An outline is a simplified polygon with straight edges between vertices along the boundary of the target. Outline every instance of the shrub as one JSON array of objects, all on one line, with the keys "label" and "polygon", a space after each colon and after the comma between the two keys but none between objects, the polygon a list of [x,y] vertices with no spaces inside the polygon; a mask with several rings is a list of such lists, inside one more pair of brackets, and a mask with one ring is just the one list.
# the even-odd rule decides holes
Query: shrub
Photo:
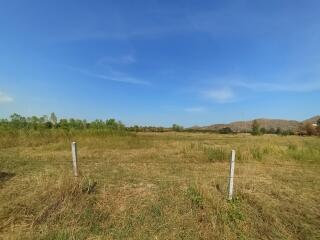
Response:
[{"label": "shrub", "polygon": [[173,124],[172,126],[172,130],[175,131],[180,132],[181,130],[182,132],[184,128],[181,126],[177,124]]},{"label": "shrub", "polygon": [[304,126],[304,128],[306,132],[306,133],[308,136],[315,135],[316,135],[316,128],[310,123],[306,123]]},{"label": "shrub", "polygon": [[254,120],[252,123],[252,130],[251,134],[254,135],[260,135],[260,126],[257,120]]},{"label": "shrub", "polygon": [[232,129],[230,127],[227,127],[220,129],[218,132],[222,134],[228,134],[233,133]]},{"label": "shrub", "polygon": [[191,201],[192,206],[198,208],[203,208],[204,204],[204,199],[201,193],[197,187],[195,186],[189,186],[187,190],[187,196]]}]

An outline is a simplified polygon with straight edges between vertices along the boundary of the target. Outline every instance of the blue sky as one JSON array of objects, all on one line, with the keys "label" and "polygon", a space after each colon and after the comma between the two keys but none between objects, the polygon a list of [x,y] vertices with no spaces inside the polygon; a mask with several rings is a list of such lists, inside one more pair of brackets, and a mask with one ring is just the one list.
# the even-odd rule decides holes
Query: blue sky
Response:
[{"label": "blue sky", "polygon": [[161,0],[129,1],[40,0],[0,1],[0,117],[7,117],[14,112],[29,116],[55,113],[60,117],[73,117],[91,120],[98,118],[116,118],[129,125],[159,125],[168,126],[175,122],[185,126],[202,125],[263,117],[301,120],[320,113],[320,1],[277,0],[261,1],[234,0],[230,1],[169,1]]}]

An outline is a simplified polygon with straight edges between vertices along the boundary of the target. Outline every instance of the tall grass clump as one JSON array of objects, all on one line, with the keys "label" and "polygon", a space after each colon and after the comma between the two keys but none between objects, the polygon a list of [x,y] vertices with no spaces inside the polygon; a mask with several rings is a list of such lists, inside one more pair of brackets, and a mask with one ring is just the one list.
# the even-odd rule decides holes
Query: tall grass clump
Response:
[{"label": "tall grass clump", "polygon": [[318,146],[312,146],[306,145],[302,147],[298,147],[294,145],[289,145],[286,154],[291,158],[298,161],[309,162],[315,162],[319,161],[320,157],[320,147]]},{"label": "tall grass clump", "polygon": [[264,154],[262,150],[260,149],[262,148],[256,147],[255,147],[251,149],[252,158],[255,160],[259,160],[258,161],[262,160]]},{"label": "tall grass clump", "polygon": [[228,158],[228,154],[225,149],[221,148],[211,148],[211,147],[204,150],[206,151],[208,160],[212,162],[219,161],[226,161]]},{"label": "tall grass clump", "polygon": [[204,198],[200,190],[197,186],[189,186],[187,190],[186,195],[190,200],[191,201],[191,205],[196,208],[203,208],[204,206]]}]

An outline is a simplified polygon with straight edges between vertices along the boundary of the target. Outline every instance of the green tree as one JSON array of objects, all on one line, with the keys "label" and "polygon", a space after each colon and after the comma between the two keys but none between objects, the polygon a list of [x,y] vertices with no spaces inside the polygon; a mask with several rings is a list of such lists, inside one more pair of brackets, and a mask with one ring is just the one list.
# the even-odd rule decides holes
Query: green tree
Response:
[{"label": "green tree", "polygon": [[252,123],[252,129],[251,134],[254,135],[259,135],[260,133],[260,126],[257,120],[254,120]]},{"label": "green tree", "polygon": [[52,112],[50,116],[50,121],[54,127],[55,126],[57,125],[57,118],[54,112]]},{"label": "green tree", "polygon": [[273,134],[277,133],[275,132],[277,131],[273,128],[270,128],[268,131],[268,133]]},{"label": "green tree", "polygon": [[275,133],[277,134],[281,134],[282,132],[281,128],[279,127],[277,128]]},{"label": "green tree", "polygon": [[172,126],[172,130],[175,131],[179,132],[183,130],[183,127],[177,124],[173,124]]},{"label": "green tree", "polygon": [[118,124],[115,119],[110,119],[106,120],[106,127],[112,129],[117,129],[118,128]]},{"label": "green tree", "polygon": [[133,131],[137,132],[140,131],[140,127],[137,125],[135,125],[132,127]]},{"label": "green tree", "polygon": [[60,119],[58,126],[62,129],[67,130],[71,129],[70,128],[69,124],[67,119]]},{"label": "green tree", "polygon": [[39,118],[36,116],[31,116],[33,117],[29,117],[27,118],[28,126],[29,129],[34,129],[34,130],[38,129],[39,125]]},{"label": "green tree", "polygon": [[97,129],[104,129],[106,126],[104,122],[104,121],[98,119],[96,120],[92,122],[91,121],[90,128]]},{"label": "green tree", "polygon": [[27,126],[27,123],[26,118],[16,113],[15,113],[11,115],[10,118],[11,122],[10,120],[10,126],[11,124],[12,128],[18,129],[23,128]]},{"label": "green tree", "polygon": [[48,121],[44,124],[45,128],[50,129],[54,126],[53,125],[50,121]]},{"label": "green tree", "polygon": [[219,133],[224,134],[228,134],[233,133],[232,129],[229,127],[225,127],[221,129],[219,129]]},{"label": "green tree", "polygon": [[9,121],[6,119],[0,119],[0,126],[2,129],[6,129],[9,128]]},{"label": "green tree", "polygon": [[306,133],[308,136],[315,135],[316,133],[316,128],[309,122],[305,124],[304,128],[306,132]]},{"label": "green tree", "polygon": [[317,133],[320,137],[320,117],[317,122],[316,131],[317,129]]}]

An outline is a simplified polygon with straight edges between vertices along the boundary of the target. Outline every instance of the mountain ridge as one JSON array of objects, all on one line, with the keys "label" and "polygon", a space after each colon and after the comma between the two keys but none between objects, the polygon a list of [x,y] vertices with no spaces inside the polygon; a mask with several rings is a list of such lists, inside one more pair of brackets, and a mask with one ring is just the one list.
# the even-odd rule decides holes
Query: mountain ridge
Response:
[{"label": "mountain ridge", "polygon": [[224,124],[214,124],[206,126],[199,127],[199,126],[192,127],[189,129],[207,130],[211,130],[218,131],[222,129],[227,127],[231,128],[232,131],[236,132],[247,131],[251,130],[252,123],[255,119],[258,122],[261,128],[265,128],[267,130],[280,128],[281,130],[298,131],[301,126],[306,123],[316,123],[319,118],[320,120],[320,115],[316,115],[310,118],[309,118],[302,121],[293,120],[277,119],[263,118],[259,118],[245,121],[236,121]]}]

